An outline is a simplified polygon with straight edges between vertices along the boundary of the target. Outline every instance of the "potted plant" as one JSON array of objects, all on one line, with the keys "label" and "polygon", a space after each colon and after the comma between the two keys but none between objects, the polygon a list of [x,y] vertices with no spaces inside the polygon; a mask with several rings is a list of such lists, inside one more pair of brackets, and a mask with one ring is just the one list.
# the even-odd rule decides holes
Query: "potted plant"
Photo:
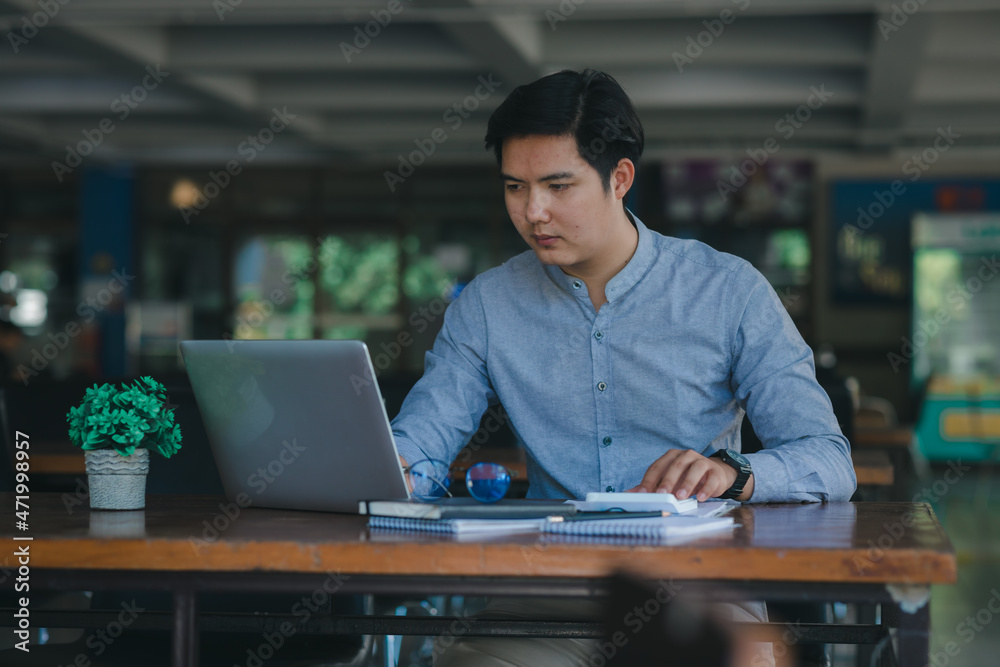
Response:
[{"label": "potted plant", "polygon": [[124,510],[143,509],[145,504],[145,485],[149,464],[149,449],[155,449],[167,459],[180,449],[181,437],[180,427],[174,422],[173,409],[168,406],[163,385],[145,375],[129,386],[126,382],[119,387],[109,384],[88,388],[80,405],[70,409],[68,416],[70,442],[84,450],[90,493],[91,509],[115,509]]}]

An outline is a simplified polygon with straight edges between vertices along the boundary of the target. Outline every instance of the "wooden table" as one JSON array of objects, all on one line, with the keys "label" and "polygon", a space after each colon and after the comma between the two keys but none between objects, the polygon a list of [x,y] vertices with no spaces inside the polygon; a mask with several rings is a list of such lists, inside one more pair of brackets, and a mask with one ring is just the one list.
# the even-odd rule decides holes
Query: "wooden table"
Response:
[{"label": "wooden table", "polygon": [[[57,494],[32,494],[29,531],[19,533],[6,521],[0,531],[8,545],[30,545],[31,589],[96,590],[107,588],[172,591],[174,598],[173,664],[197,664],[197,593],[204,591],[237,590],[311,592],[336,572],[341,593],[592,596],[606,592],[606,577],[622,569],[649,580],[671,579],[710,599],[787,599],[883,604],[883,624],[898,627],[900,664],[924,664],[928,653],[930,585],[956,582],[955,552],[929,505],[917,503],[858,503],[745,505],[737,510],[738,528],[732,532],[674,546],[578,542],[562,536],[523,535],[462,542],[437,536],[369,531],[362,516],[235,507],[218,497],[149,497],[146,510],[131,513],[95,512],[76,506],[70,514]],[[373,626],[360,619],[352,627],[365,634],[397,634],[388,618]],[[3,550],[2,566],[17,567],[13,547]],[[0,506],[14,507],[12,494],[0,494]],[[413,634],[434,634],[409,625]],[[31,542],[12,540],[28,535]]]}]

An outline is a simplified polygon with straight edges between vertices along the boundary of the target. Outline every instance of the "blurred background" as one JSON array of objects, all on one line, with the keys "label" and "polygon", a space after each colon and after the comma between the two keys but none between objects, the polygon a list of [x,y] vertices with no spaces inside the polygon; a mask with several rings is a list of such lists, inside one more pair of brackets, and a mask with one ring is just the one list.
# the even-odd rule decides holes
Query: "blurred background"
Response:
[{"label": "blurred background", "polygon": [[[65,439],[62,414],[93,381],[148,374],[184,383],[177,341],[189,338],[358,338],[385,357],[379,375],[391,414],[420,371],[447,304],[476,275],[526,249],[507,217],[495,161],[482,147],[487,117],[514,87],[563,68],[595,67],[614,75],[632,97],[646,130],[646,148],[627,204],[650,228],[672,236],[693,238],[748,259],[769,279],[817,357],[825,385],[846,391],[856,443],[884,453],[892,467],[889,497],[909,500],[950,460],[976,463],[976,472],[932,499],[973,574],[945,593],[934,620],[948,642],[966,605],[960,594],[990,589],[1000,546],[972,517],[989,505],[1000,432],[1000,59],[1000,2],[983,0],[659,0],[0,0],[0,360],[14,419],[54,440]],[[972,648],[951,663],[973,665]]]}]

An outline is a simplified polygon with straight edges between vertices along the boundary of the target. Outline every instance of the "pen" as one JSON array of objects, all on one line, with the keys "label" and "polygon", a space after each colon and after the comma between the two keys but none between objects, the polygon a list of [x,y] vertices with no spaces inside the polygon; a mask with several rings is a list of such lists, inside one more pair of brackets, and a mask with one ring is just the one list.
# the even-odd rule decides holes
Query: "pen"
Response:
[{"label": "pen", "polygon": [[546,519],[552,523],[562,522],[583,521],[607,519],[658,518],[668,516],[672,513],[663,511],[632,512],[612,511],[605,512],[589,512],[579,513],[575,515],[561,516],[551,516]]}]

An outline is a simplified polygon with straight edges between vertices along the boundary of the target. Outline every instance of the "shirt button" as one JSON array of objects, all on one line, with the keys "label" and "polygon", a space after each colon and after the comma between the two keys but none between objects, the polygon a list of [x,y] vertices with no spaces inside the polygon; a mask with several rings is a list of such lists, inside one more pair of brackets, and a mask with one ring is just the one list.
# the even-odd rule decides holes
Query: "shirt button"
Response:
[{"label": "shirt button", "polygon": [[609,485],[609,486],[606,487],[605,491],[609,493],[615,492],[614,491],[614,487]]},{"label": "shirt button", "polygon": [[578,290],[581,289],[582,285],[581,281],[576,280],[572,284],[573,288]]},{"label": "shirt button", "polygon": [[595,332],[594,336],[597,340],[601,340],[604,336],[604,335],[602,331],[599,331]]},{"label": "shirt button", "polygon": [[598,382],[597,388],[602,392],[606,390],[607,386],[608,385],[604,382],[600,382],[599,384]]},{"label": "shirt button", "polygon": [[606,436],[603,440],[604,447],[605,446],[610,446],[612,443],[612,439],[610,436]]}]

